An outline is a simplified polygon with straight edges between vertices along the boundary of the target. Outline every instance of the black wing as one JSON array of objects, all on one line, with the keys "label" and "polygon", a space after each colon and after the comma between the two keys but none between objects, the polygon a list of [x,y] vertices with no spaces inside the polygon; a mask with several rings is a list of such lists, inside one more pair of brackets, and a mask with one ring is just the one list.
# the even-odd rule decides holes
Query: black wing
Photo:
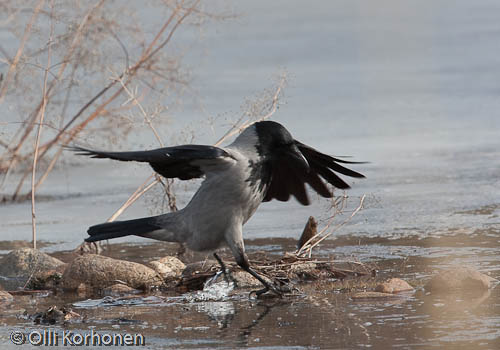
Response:
[{"label": "black wing", "polygon": [[307,195],[305,184],[309,184],[317,193],[326,198],[332,198],[333,194],[326,185],[325,182],[330,184],[339,189],[347,189],[351,187],[334,172],[348,176],[358,178],[364,178],[364,175],[343,166],[337,163],[352,164],[362,164],[366,162],[354,162],[338,159],[322,153],[300,142],[295,140],[295,144],[309,164],[310,169],[307,171],[302,167],[295,166],[297,163],[287,158],[286,154],[273,162],[270,166],[271,178],[264,201],[268,201],[275,199],[282,201],[287,201],[291,195],[295,196],[300,203],[304,205],[309,205],[310,201]]},{"label": "black wing", "polygon": [[183,146],[168,147],[145,151],[119,152],[110,152],[96,151],[80,147],[70,147],[70,149],[76,152],[80,155],[87,155],[93,158],[106,158],[123,161],[132,161],[145,162],[149,163],[154,170],[161,175],[167,178],[177,178],[185,180],[202,177],[208,168],[213,169],[224,162],[230,155],[222,149],[217,147],[201,145],[181,145]]}]

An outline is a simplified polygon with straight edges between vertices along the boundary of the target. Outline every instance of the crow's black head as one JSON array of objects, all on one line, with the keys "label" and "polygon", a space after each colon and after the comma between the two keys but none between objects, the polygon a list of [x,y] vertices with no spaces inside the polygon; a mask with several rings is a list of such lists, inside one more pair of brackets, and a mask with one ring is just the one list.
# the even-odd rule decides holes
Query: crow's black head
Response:
[{"label": "crow's black head", "polygon": [[256,146],[259,154],[262,158],[272,161],[276,161],[285,158],[293,162],[298,166],[308,172],[309,170],[309,164],[298,148],[294,139],[287,129],[280,124],[273,121],[262,121],[254,124],[259,141]]},{"label": "crow's black head", "polygon": [[278,123],[273,121],[262,121],[254,124],[257,135],[259,139],[259,144],[260,150],[264,153],[271,152],[274,150],[287,147],[290,147],[296,143],[292,136],[285,127]]}]

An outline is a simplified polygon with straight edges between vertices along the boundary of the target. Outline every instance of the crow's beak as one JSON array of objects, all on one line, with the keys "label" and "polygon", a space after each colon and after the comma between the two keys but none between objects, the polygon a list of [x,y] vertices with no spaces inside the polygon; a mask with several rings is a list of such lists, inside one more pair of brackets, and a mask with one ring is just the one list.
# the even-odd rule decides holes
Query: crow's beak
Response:
[{"label": "crow's beak", "polygon": [[310,168],[308,161],[306,159],[295,144],[293,144],[286,152],[288,157],[293,163],[295,165],[299,168],[303,170],[307,173],[309,172]]}]

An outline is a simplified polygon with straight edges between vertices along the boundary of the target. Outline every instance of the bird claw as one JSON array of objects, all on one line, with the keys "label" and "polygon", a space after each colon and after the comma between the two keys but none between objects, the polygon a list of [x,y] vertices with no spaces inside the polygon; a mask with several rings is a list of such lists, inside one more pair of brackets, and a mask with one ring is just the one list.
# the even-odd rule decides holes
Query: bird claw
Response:
[{"label": "bird claw", "polygon": [[253,294],[255,294],[255,298],[258,298],[269,291],[273,292],[275,295],[281,298],[282,298],[285,291],[284,291],[280,288],[274,285],[267,285],[262,289],[258,290],[254,290],[249,293],[249,298],[251,299]]}]

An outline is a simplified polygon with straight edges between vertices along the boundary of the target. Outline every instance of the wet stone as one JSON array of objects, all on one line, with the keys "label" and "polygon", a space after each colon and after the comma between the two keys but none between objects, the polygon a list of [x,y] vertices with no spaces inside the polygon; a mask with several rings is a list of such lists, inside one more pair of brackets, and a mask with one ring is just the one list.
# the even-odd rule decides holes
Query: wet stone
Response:
[{"label": "wet stone", "polygon": [[414,288],[404,280],[397,278],[392,278],[376,286],[375,291],[375,292],[386,293],[398,293],[405,292],[414,291]]},{"label": "wet stone", "polygon": [[167,280],[165,281],[179,279],[181,276],[186,266],[184,263],[177,258],[172,256],[167,256],[157,260],[151,261],[148,265],[164,278],[162,279]]},{"label": "wet stone", "polygon": [[439,293],[452,291],[481,292],[485,291],[493,287],[499,281],[482,273],[474,269],[466,267],[456,267],[441,272],[432,278],[424,287],[426,291]]},{"label": "wet stone", "polygon": [[240,269],[235,271],[231,272],[231,275],[236,282],[238,288],[246,288],[257,287],[261,287],[262,285],[257,279],[245,271],[244,271]]},{"label": "wet stone", "polygon": [[96,289],[100,290],[115,284],[120,281],[133,288],[140,289],[148,289],[162,285],[163,281],[156,271],[142,264],[91,254],[78,257],[71,262],[64,272],[61,285],[64,289],[77,289],[82,288],[82,284],[92,289]]},{"label": "wet stone", "polygon": [[16,289],[24,286],[29,279],[31,283],[25,287],[30,288],[39,288],[41,284],[32,285],[33,282],[40,282],[46,280],[52,274],[62,273],[67,264],[41,251],[30,248],[17,249],[12,251],[0,260],[0,276],[6,277],[6,279],[2,279],[4,287],[8,289]]}]

